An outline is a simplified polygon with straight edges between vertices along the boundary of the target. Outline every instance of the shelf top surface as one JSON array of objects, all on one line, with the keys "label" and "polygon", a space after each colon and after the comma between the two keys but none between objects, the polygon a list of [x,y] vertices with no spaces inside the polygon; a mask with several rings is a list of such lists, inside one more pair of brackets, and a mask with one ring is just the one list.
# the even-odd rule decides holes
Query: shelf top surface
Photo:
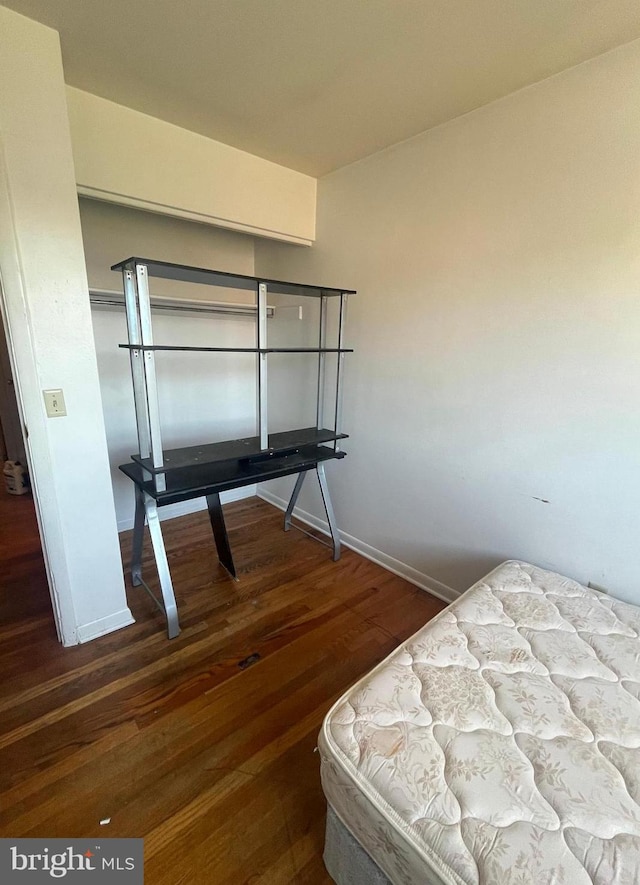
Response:
[{"label": "shelf top surface", "polygon": [[269,293],[308,297],[337,296],[344,294],[356,294],[355,290],[309,285],[275,280],[259,277],[236,274],[215,270],[188,266],[138,257],[131,257],[111,266],[112,270],[135,270],[136,266],[146,265],[149,276],[172,280],[247,290],[256,291],[259,283],[265,283]]},{"label": "shelf top surface", "polygon": [[188,352],[210,352],[264,354],[275,353],[306,354],[341,353],[353,353],[353,348],[330,348],[293,347],[286,348],[282,347],[264,348],[217,347],[181,345],[156,345],[126,344],[122,343],[117,346],[122,349],[147,351]]},{"label": "shelf top surface", "polygon": [[347,438],[347,434],[337,433],[332,430],[311,427],[270,434],[268,438],[269,448],[262,451],[258,436],[172,449],[163,451],[163,467],[153,467],[151,458],[142,458],[139,453],[131,455],[132,460],[141,465],[151,473],[168,473],[177,469],[238,460],[259,459],[266,460],[270,457],[293,452],[300,448],[317,445]]},{"label": "shelf top surface", "polygon": [[344,452],[335,452],[331,449],[321,446],[307,446],[295,452],[282,454],[267,460],[255,462],[240,460],[229,461],[186,467],[166,473],[166,490],[156,491],[153,480],[144,480],[142,465],[132,462],[119,466],[120,470],[161,505],[199,497],[215,492],[219,492],[270,479],[302,472],[314,468],[319,462],[346,457]]}]

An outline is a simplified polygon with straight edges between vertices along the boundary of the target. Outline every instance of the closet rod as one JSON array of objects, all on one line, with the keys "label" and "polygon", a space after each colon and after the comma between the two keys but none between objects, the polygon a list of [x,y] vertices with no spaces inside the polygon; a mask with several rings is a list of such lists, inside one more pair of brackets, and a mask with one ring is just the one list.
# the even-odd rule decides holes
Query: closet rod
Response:
[{"label": "closet rod", "polygon": [[[222,314],[240,316],[256,316],[256,307],[252,304],[208,301],[192,299],[179,299],[162,296],[151,296],[150,301],[152,309],[160,310],[168,312],[177,312],[205,314]],[[90,304],[99,307],[124,309],[125,303],[124,294],[116,290],[89,288]],[[275,308],[267,305],[267,317],[275,317]]]}]

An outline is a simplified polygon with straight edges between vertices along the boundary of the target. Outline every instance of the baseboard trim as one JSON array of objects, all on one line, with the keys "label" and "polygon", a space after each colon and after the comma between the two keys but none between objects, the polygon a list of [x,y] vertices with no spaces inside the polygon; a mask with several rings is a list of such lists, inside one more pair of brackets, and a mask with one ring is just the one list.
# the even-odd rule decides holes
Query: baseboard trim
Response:
[{"label": "baseboard trim", "polygon": [[127,608],[92,622],[77,627],[77,639],[80,644],[90,641],[99,637],[135,623],[135,621],[128,607]]},{"label": "baseboard trim", "polygon": [[[159,508],[159,514],[161,521],[175,518],[204,510],[207,507],[205,498],[197,498]],[[220,495],[222,504],[255,496],[257,492],[257,486],[256,484],[224,492]],[[134,519],[133,515],[125,519],[118,521],[118,533],[133,529]]]},{"label": "baseboard trim", "polygon": [[[459,592],[448,586],[400,561],[345,532],[339,531],[340,540],[344,545],[396,575],[405,579],[419,588],[448,603],[452,602],[460,596]],[[293,515],[301,521],[328,536],[330,535],[327,522],[301,509],[296,507]],[[258,489],[257,496],[285,512],[288,502],[269,491],[264,489]]]}]

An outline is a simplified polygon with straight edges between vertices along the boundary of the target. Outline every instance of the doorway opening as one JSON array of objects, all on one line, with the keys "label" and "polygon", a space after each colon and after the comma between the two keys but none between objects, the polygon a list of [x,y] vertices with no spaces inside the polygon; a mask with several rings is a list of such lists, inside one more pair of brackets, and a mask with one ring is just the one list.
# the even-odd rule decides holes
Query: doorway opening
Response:
[{"label": "doorway opening", "polygon": [[29,483],[26,449],[4,323],[0,312],[0,468],[4,468],[0,481],[0,572],[4,576],[0,586],[0,656],[9,653],[15,642],[23,646],[29,635],[38,642],[44,637],[50,638],[57,645],[58,641],[34,499]]}]

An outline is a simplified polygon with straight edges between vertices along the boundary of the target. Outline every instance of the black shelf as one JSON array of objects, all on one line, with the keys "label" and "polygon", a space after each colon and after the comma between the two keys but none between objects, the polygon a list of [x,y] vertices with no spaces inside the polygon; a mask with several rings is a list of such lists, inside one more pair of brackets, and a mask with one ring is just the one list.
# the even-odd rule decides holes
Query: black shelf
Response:
[{"label": "black shelf", "polygon": [[269,293],[299,296],[304,297],[339,296],[343,294],[355,294],[355,290],[299,284],[213,270],[136,257],[131,257],[112,266],[111,270],[135,270],[136,265],[146,265],[148,276],[186,282],[255,291],[260,283],[266,284]]},{"label": "black shelf", "polygon": [[307,347],[291,348],[242,348],[220,347],[164,345],[119,344],[119,348],[131,350],[182,352],[212,352],[261,354],[276,353],[311,353],[315,354],[326,353],[354,353],[353,349],[347,348],[311,348]]},{"label": "black shelf", "polygon": [[[255,464],[268,462],[276,456],[294,454],[311,446],[315,447],[349,437],[348,435],[330,430],[311,427],[277,433],[269,434],[268,441],[270,447],[266,450],[261,449],[258,436],[196,446],[190,446],[163,451],[163,466],[158,468],[153,466],[150,458],[142,458],[139,453],[131,455],[132,460],[152,474],[167,473],[167,484],[173,471],[227,462],[248,462]],[[321,451],[330,453],[331,458],[337,456],[332,449],[322,446]]]},{"label": "black shelf", "polygon": [[156,491],[153,480],[144,481],[141,463],[126,463],[118,468],[137,485],[157,501],[158,505],[166,505],[232,489],[313,469],[320,462],[344,458],[345,454],[323,446],[303,446],[294,452],[276,454],[261,460],[238,459],[179,468],[166,473],[166,490]]}]

